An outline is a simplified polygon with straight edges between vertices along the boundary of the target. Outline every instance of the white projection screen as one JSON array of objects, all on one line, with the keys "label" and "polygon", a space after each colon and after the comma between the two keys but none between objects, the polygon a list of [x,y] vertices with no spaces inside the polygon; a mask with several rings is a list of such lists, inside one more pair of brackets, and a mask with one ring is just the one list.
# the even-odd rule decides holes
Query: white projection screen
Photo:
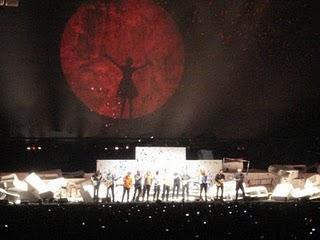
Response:
[{"label": "white projection screen", "polygon": [[126,160],[120,159],[122,160],[112,159],[109,160],[97,160],[97,170],[98,170],[104,175],[109,171],[113,173],[117,176],[125,176],[125,175],[128,171],[135,172],[137,167],[136,161],[134,159],[130,160]]},{"label": "white projection screen", "polygon": [[165,171],[168,173],[173,173],[178,170],[182,168],[186,161],[186,148],[182,147],[136,147],[136,159],[139,169],[143,169],[148,170],[153,172],[158,171],[162,172]]},{"label": "white projection screen", "polygon": [[159,171],[161,173],[165,172],[169,174],[186,172],[195,179],[200,175],[200,170],[205,170],[210,177],[216,174],[222,167],[222,160],[216,160],[212,159],[204,160],[186,160],[186,148],[182,147],[136,147],[136,154],[135,159],[129,160],[119,160],[115,159],[105,160],[106,159],[97,160],[97,169],[103,174],[109,170],[113,173],[118,176],[123,176],[129,171],[134,173],[139,169],[143,174],[147,171],[151,171],[151,173],[155,173],[155,171]]}]

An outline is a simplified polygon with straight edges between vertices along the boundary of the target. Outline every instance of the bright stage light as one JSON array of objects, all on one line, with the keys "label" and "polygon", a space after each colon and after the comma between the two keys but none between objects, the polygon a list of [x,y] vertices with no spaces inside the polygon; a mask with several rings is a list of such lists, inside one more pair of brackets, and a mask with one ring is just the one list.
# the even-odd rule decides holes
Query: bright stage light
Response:
[{"label": "bright stage light", "polygon": [[320,186],[320,174],[317,174],[312,176],[308,178],[307,179],[305,185],[305,187],[314,186]]},{"label": "bright stage light", "polygon": [[39,194],[50,191],[50,190],[47,185],[38,175],[33,172],[25,178],[25,181],[38,191]]},{"label": "bright stage light", "polygon": [[28,191],[28,186],[26,182],[22,181],[20,181],[16,175],[15,173],[14,176],[13,184],[16,189],[22,191]]},{"label": "bright stage light", "polygon": [[314,175],[308,178],[307,179],[305,183],[303,188],[296,188],[292,190],[291,194],[293,198],[304,198],[309,197],[311,198],[320,194],[320,175],[318,174],[316,175]]},{"label": "bright stage light", "polygon": [[277,200],[285,200],[290,197],[291,191],[294,189],[291,183],[283,183],[276,185],[276,186],[271,196],[272,199]]},{"label": "bright stage light", "polygon": [[58,192],[62,187],[66,187],[67,185],[67,180],[65,178],[61,177],[59,178],[58,178],[51,180],[47,180],[46,183],[47,181],[47,186],[48,190],[54,193],[54,192]]}]

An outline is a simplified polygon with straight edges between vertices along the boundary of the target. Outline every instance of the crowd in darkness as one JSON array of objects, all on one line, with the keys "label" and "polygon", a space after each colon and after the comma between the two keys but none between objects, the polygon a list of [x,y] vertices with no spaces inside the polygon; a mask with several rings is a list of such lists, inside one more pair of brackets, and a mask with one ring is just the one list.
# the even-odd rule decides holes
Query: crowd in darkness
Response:
[{"label": "crowd in darkness", "polygon": [[228,202],[168,203],[156,202],[158,203],[120,203],[98,204],[57,204],[23,205],[14,206],[10,205],[0,206],[1,217],[0,222],[0,229],[1,239],[137,239],[319,239],[320,235],[320,202]]}]

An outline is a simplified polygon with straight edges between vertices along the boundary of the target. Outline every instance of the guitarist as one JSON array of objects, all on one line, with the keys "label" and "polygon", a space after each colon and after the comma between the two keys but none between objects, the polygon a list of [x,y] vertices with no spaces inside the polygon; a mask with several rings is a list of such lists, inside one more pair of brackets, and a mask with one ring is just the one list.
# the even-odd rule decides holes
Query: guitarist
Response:
[{"label": "guitarist", "polygon": [[242,169],[237,169],[237,172],[234,177],[236,182],[236,196],[235,200],[237,201],[238,197],[238,191],[240,190],[242,191],[243,199],[245,199],[245,194],[244,187],[243,185],[245,176],[244,175],[242,171]]},{"label": "guitarist", "polygon": [[185,201],[185,198],[188,202],[189,194],[189,182],[191,178],[188,174],[187,172],[183,172],[181,179],[182,183],[182,193],[183,201]]},{"label": "guitarist", "polygon": [[[139,198],[141,194],[142,188],[142,177],[140,173],[140,171],[137,171],[135,175],[134,176],[135,183],[134,184],[134,193],[132,201],[134,202],[136,202],[134,201],[139,202]],[[137,193],[137,197],[136,195]]]},{"label": "guitarist", "polygon": [[100,184],[101,182],[102,176],[99,170],[98,170],[91,176],[91,180],[94,188],[94,192],[93,197],[95,202],[98,202],[99,198],[98,196]]},{"label": "guitarist", "polygon": [[220,199],[223,200],[224,183],[225,179],[225,174],[224,176],[223,171],[222,169],[216,174],[215,179],[215,183],[217,188],[216,195],[216,199],[218,199],[219,191],[220,188],[221,190],[221,192]]},{"label": "guitarist", "polygon": [[147,201],[149,201],[149,196],[152,183],[153,177],[151,175],[150,171],[147,171],[147,172],[144,178],[143,194],[143,200],[144,202],[145,193],[147,193]]},{"label": "guitarist", "polygon": [[201,170],[200,181],[200,198],[201,202],[203,200],[202,195],[203,189],[205,193],[205,201],[207,201],[207,197],[208,183],[208,177],[207,173],[203,170]]},{"label": "guitarist", "polygon": [[111,172],[109,169],[105,177],[105,179],[107,190],[106,198],[108,199],[109,197],[109,191],[111,191],[112,201],[113,203],[115,198],[114,194],[114,191],[115,183],[118,179],[122,178],[120,177],[116,178],[115,174],[111,173]]}]

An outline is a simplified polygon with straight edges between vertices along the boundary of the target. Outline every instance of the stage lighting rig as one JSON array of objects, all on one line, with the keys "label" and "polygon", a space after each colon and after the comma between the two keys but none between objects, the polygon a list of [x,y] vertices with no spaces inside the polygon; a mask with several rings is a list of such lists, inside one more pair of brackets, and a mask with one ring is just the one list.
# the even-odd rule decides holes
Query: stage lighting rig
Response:
[{"label": "stage lighting rig", "polygon": [[27,146],[26,149],[28,151],[32,151],[30,150],[35,151],[40,151],[44,148],[43,147],[36,145],[30,145],[32,146]]}]

